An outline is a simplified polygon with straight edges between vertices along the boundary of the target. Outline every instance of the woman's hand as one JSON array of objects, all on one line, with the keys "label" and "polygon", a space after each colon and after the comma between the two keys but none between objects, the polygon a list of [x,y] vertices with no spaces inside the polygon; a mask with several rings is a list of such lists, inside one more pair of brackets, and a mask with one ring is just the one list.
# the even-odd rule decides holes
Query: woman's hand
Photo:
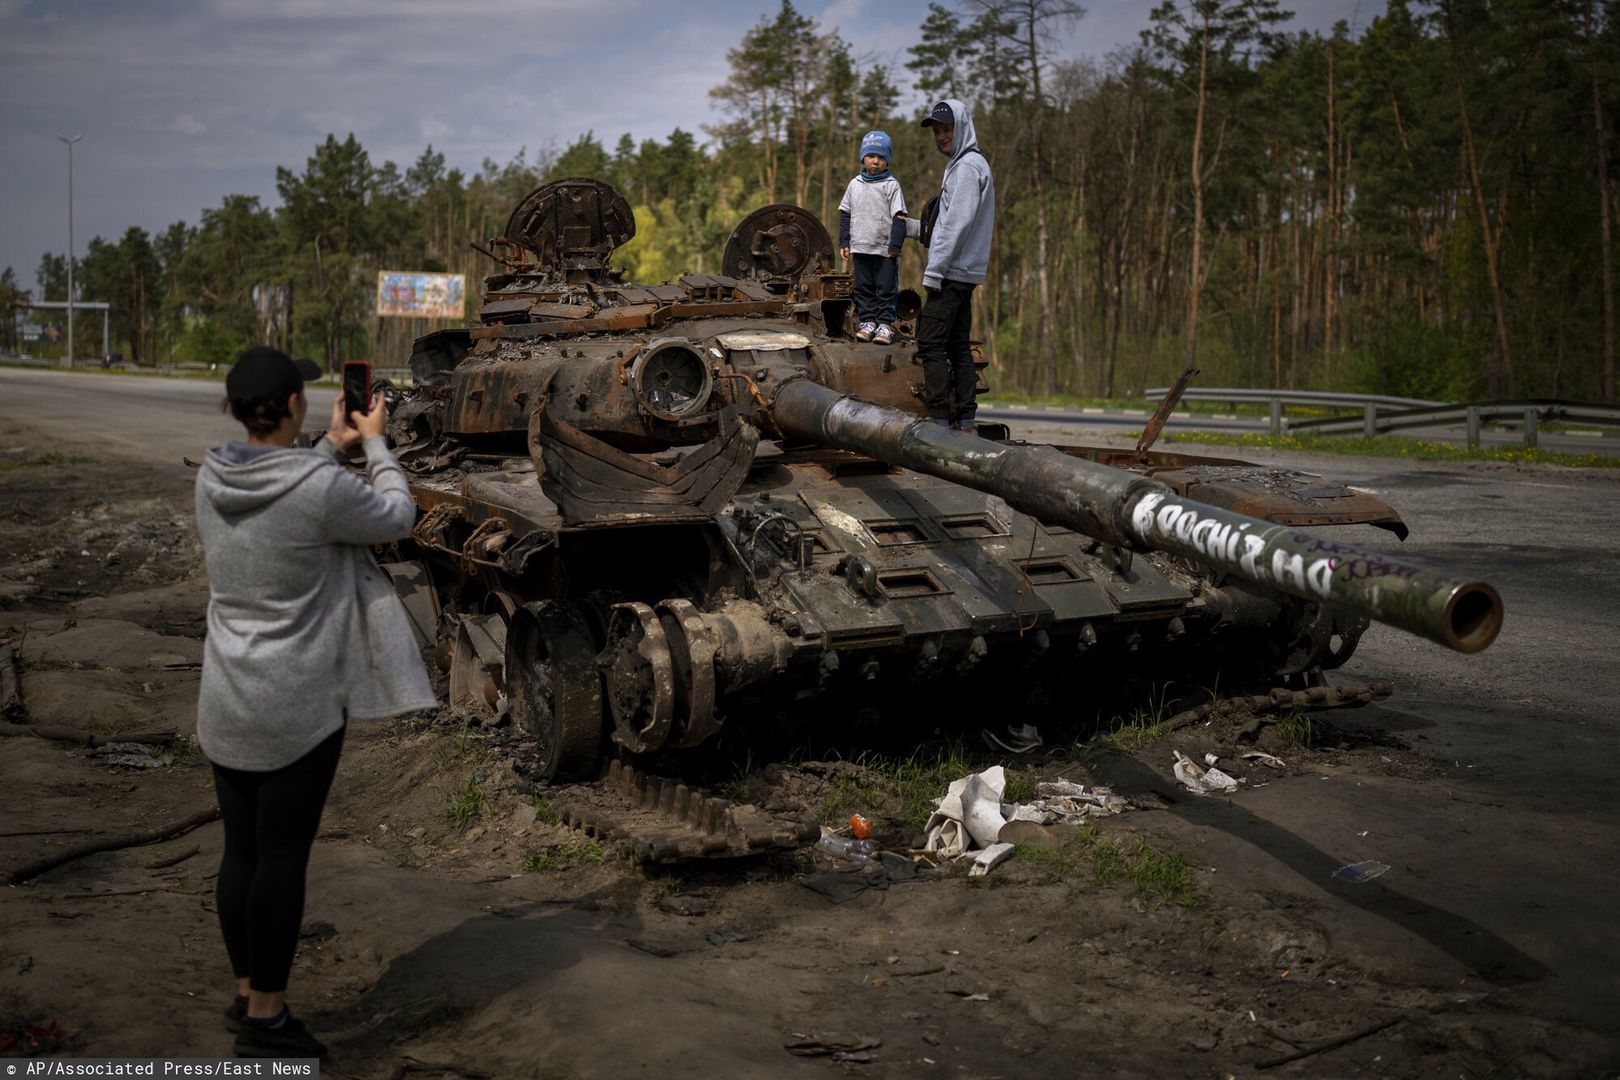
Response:
[{"label": "woman's hand", "polygon": [[340,390],[333,399],[330,421],[324,437],[338,449],[343,450],[360,441],[362,436],[358,429],[350,425],[345,417],[344,408],[345,394]]},{"label": "woman's hand", "polygon": [[373,394],[369,410],[364,413],[356,412],[350,413],[350,418],[361,439],[384,435],[387,421],[386,406],[383,392],[379,390]]},{"label": "woman's hand", "polygon": [[344,408],[345,396],[340,390],[333,402],[330,424],[324,436],[338,449],[343,450],[369,437],[384,435],[386,428],[387,416],[383,392],[377,391],[373,396],[370,410],[364,413],[354,412],[345,417]]}]

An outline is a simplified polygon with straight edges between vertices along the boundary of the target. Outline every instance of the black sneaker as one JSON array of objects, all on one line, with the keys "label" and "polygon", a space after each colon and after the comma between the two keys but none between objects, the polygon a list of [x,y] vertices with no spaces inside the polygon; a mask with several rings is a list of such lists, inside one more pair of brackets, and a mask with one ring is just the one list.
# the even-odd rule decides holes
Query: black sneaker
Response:
[{"label": "black sneaker", "polygon": [[326,1058],[327,1047],[312,1036],[302,1022],[288,1013],[284,1013],[285,1019],[276,1027],[250,1018],[246,1020],[234,1043],[234,1054],[239,1057]]},{"label": "black sneaker", "polygon": [[248,998],[239,995],[234,998],[231,1004],[223,1013],[223,1023],[227,1031],[234,1033],[239,1033],[246,1027]]}]

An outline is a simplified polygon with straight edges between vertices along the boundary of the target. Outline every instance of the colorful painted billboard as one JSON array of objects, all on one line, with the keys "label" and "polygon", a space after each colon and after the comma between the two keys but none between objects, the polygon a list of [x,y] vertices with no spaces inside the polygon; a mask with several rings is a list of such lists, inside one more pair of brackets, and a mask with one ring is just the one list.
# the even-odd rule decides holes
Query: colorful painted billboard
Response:
[{"label": "colorful painted billboard", "polygon": [[464,275],[383,270],[378,273],[377,312],[378,316],[460,319],[464,317]]}]

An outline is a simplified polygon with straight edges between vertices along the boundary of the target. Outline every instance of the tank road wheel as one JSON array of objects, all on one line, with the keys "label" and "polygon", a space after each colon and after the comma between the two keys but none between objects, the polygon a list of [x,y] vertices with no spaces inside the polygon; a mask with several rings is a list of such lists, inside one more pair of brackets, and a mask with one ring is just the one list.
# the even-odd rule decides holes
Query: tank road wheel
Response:
[{"label": "tank road wheel", "polygon": [[577,605],[566,601],[538,601],[517,609],[507,633],[505,669],[509,704],[515,722],[538,739],[542,779],[548,782],[584,779],[594,775],[599,760],[604,716],[601,677],[596,664],[596,646],[586,617]]},{"label": "tank road wheel", "polygon": [[614,723],[612,738],[631,753],[648,753],[663,748],[669,736],[675,713],[675,672],[663,626],[651,607],[635,601],[613,605],[600,661],[607,681],[607,699]]}]

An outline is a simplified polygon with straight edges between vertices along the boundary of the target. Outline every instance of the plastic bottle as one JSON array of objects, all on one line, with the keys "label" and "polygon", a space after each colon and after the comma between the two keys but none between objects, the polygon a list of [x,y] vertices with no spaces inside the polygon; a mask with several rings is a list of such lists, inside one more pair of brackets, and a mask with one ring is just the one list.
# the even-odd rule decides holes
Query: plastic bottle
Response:
[{"label": "plastic bottle", "polygon": [[826,834],[818,841],[817,848],[836,857],[856,861],[863,861],[870,858],[875,849],[869,840]]}]

